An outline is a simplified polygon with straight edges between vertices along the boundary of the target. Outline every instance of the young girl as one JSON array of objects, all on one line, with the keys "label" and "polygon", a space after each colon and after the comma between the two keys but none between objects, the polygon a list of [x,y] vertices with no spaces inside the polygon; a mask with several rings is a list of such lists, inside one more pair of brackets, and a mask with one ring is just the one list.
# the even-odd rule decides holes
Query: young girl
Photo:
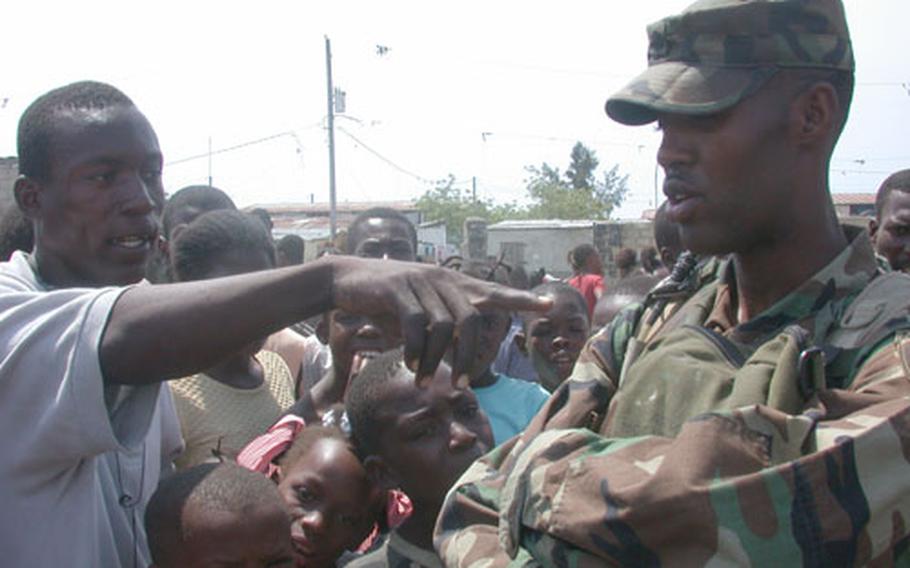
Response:
[{"label": "young girl", "polygon": [[[290,371],[280,356],[272,352],[261,350],[262,340],[239,348],[233,355],[217,363],[202,373],[174,381],[170,383],[187,450],[175,462],[182,469],[223,456],[234,457],[245,445],[275,422],[294,402],[294,382]],[[270,237],[259,220],[238,211],[218,210],[200,216],[182,230],[171,247],[172,268],[177,281],[199,280],[274,268],[274,251]]]},{"label": "young girl", "polygon": [[575,275],[568,280],[568,284],[577,289],[583,296],[587,304],[589,318],[593,313],[594,307],[604,291],[603,276],[603,262],[597,250],[590,244],[582,244],[573,248],[568,254],[568,261]]},{"label": "young girl", "polygon": [[333,566],[348,551],[368,548],[374,541],[380,527],[385,525],[383,517],[386,495],[371,483],[363,466],[346,436],[340,429],[330,426],[311,426],[303,430],[280,460],[277,475],[279,492],[284,500],[291,517],[291,531],[296,567],[320,568]]}]

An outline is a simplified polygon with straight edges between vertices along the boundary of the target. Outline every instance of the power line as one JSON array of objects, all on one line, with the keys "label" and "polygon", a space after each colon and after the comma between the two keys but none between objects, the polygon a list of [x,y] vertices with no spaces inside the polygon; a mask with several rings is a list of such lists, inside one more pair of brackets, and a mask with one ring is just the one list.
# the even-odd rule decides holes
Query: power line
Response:
[{"label": "power line", "polygon": [[[262,143],[286,136],[291,137],[294,141],[298,151],[302,153],[303,148],[299,138],[295,130],[289,130],[252,140],[246,141],[238,144],[204,153],[177,159],[165,163],[165,167],[199,159],[207,158],[211,155],[216,155],[244,148],[250,146]],[[322,126],[322,121],[303,127],[304,130]]]},{"label": "power line", "polygon": [[382,161],[402,173],[427,184],[433,184],[438,183],[434,180],[431,180],[410,171],[392,161],[381,154],[342,127],[336,126],[337,130],[341,132],[353,140]]},{"label": "power line", "polygon": [[165,163],[165,166],[169,166],[204,158],[207,158],[211,155],[221,154],[268,141],[285,136],[294,136],[293,131],[288,131],[249,141],[209,152],[175,160]]}]

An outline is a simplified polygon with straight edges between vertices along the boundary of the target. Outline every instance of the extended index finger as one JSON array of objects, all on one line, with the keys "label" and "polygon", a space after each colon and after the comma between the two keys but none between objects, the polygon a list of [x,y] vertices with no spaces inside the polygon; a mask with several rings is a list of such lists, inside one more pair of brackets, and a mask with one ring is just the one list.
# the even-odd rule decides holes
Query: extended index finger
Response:
[{"label": "extended index finger", "polygon": [[514,312],[528,311],[539,312],[546,311],[552,307],[552,298],[539,296],[530,292],[522,291],[492,283],[483,283],[488,289],[473,300],[474,306],[480,309],[494,308]]}]

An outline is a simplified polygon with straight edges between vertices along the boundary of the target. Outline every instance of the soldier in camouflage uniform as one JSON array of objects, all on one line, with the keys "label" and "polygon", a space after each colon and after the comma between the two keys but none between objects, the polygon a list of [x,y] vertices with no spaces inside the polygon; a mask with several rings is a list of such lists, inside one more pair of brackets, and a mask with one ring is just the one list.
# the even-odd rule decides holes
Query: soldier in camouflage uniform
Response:
[{"label": "soldier in camouflage uniform", "polygon": [[867,233],[845,232],[837,223],[827,184],[828,162],[847,115],[853,84],[853,54],[840,0],[700,0],[679,15],[650,26],[649,69],[606,103],[607,114],[626,125],[657,121],[664,134],[657,158],[667,175],[664,190],[685,247],[701,255],[728,255],[727,260],[698,265],[686,254],[667,282],[642,306],[624,312],[588,343],[570,380],[557,390],[523,435],[508,442],[473,465],[450,492],[436,528],[436,545],[447,566],[517,566],[888,565],[907,558],[910,500],[910,277],[878,270]]}]

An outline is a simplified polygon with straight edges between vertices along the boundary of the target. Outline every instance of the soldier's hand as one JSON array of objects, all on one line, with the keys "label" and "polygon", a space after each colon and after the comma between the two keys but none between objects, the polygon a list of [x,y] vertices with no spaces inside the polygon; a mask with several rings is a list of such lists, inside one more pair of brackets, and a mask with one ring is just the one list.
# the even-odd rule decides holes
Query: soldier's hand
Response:
[{"label": "soldier's hand", "polygon": [[406,364],[416,373],[418,380],[431,377],[450,344],[454,341],[453,376],[460,385],[466,385],[466,373],[477,354],[481,320],[478,309],[493,307],[509,311],[544,311],[550,307],[551,300],[488,282],[481,281],[450,270],[416,263],[346,257],[333,257],[332,299],[335,307],[371,317],[389,336],[404,339]]}]

